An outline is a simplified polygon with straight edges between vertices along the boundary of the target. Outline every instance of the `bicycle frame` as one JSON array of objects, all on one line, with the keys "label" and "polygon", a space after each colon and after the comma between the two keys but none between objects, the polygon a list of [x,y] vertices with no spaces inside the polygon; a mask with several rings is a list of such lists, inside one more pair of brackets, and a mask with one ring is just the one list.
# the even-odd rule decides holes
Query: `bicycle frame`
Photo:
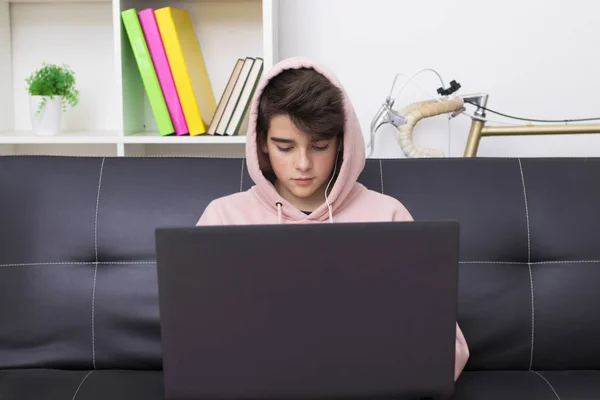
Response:
[{"label": "bicycle frame", "polygon": [[484,137],[515,136],[536,135],[589,134],[596,134],[600,133],[600,124],[581,124],[565,125],[557,124],[553,125],[539,124],[532,124],[513,126],[486,126],[485,110],[479,106],[486,107],[487,99],[487,94],[481,94],[479,95],[461,96],[464,100],[474,103],[478,106],[471,124],[468,138],[464,152],[464,157],[476,157],[481,139]]},{"label": "bicycle frame", "polygon": [[443,99],[423,101],[411,104],[398,111],[393,109],[394,100],[387,98],[371,122],[371,139],[368,144],[370,157],[374,150],[374,134],[382,124],[390,124],[396,127],[403,151],[410,157],[422,157],[435,156],[434,152],[429,149],[419,148],[412,143],[412,129],[422,119],[444,114],[450,114],[451,119],[465,112],[464,102],[476,106],[476,110],[473,115],[469,115],[472,121],[463,157],[476,157],[481,139],[485,137],[539,135],[590,134],[600,134],[600,123],[592,124],[533,124],[509,126],[486,126],[487,121],[485,111],[487,106],[488,94],[484,93],[478,93],[451,98],[445,97]]}]

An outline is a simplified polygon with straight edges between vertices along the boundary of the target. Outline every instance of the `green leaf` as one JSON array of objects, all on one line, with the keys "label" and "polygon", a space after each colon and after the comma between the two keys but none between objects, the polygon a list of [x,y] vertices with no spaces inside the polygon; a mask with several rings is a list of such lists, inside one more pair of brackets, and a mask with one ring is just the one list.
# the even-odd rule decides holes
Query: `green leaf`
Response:
[{"label": "green leaf", "polygon": [[[62,108],[65,112],[68,106],[73,107],[77,105],[79,100],[79,92],[76,88],[75,74],[68,65],[62,65],[60,66],[53,64],[42,63],[42,66],[26,78],[27,90],[30,95],[35,96],[45,96],[52,98],[55,96],[62,96]],[[46,98],[39,105],[36,115],[42,110],[46,103]]]}]

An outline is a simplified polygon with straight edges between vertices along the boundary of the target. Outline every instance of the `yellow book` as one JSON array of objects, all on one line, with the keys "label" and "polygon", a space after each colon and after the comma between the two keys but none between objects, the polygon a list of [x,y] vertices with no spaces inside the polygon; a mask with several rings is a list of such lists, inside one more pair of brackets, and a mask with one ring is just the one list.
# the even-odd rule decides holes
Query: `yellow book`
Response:
[{"label": "yellow book", "polygon": [[206,133],[207,129],[214,115],[217,105],[202,53],[201,48],[194,30],[190,15],[187,10],[173,7],[166,7],[155,10],[155,15],[175,84],[180,100],[190,135],[198,135]]}]

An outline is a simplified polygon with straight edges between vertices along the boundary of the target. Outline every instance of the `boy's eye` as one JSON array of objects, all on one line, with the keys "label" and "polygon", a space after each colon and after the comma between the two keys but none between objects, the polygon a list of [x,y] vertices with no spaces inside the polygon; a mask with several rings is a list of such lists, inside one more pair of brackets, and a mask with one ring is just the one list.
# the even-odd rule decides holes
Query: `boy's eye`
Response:
[{"label": "boy's eye", "polygon": [[[326,150],[329,146],[329,144],[324,144],[326,145],[313,145],[312,148],[317,151],[322,151]],[[292,150],[293,148],[293,146],[287,147],[277,146],[277,149],[282,152],[288,152]]]},{"label": "boy's eye", "polygon": [[313,147],[315,150],[322,151],[327,149],[329,145],[327,144],[325,145],[314,145]]}]

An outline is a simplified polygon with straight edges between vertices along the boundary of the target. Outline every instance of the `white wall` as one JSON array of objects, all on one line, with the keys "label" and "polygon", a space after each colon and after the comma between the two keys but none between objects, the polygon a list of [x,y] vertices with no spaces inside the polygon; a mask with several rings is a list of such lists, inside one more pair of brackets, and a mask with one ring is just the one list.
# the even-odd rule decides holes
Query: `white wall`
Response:
[{"label": "white wall", "polygon": [[[13,129],[13,107],[12,102],[9,96],[3,94],[12,92],[12,84],[11,80],[12,72],[12,66],[10,60],[3,55],[11,53],[10,14],[10,8],[8,3],[0,1],[0,132]],[[2,150],[0,147],[0,155]]]},{"label": "white wall", "polygon": [[[298,55],[312,57],[324,63],[336,73],[345,86],[355,105],[366,137],[371,119],[389,92],[394,75],[399,72],[409,75],[423,68],[435,68],[447,83],[454,79],[463,85],[459,93],[486,92],[490,94],[488,106],[499,111],[523,117],[553,119],[600,117],[600,23],[600,2],[587,0],[507,0],[494,2],[470,0],[281,0],[279,20],[279,58]],[[499,138],[483,138],[478,156],[600,156],[600,135],[585,135]],[[448,150],[447,118],[439,116],[421,122],[414,131],[417,144]],[[395,139],[393,127],[378,131],[374,156],[403,157]],[[470,122],[466,116],[451,121],[451,156],[462,156]],[[398,108],[409,103],[425,99],[425,95],[412,84],[401,95],[396,104]],[[416,81],[435,97],[439,82],[433,74],[423,74]],[[500,121],[511,121],[489,113],[488,118]]]},{"label": "white wall", "polygon": [[12,100],[15,110],[14,131],[22,131],[31,130],[30,109],[25,79],[41,66],[42,62],[69,65],[75,73],[77,87],[82,94],[78,105],[63,116],[63,130],[68,131],[85,131],[91,128],[96,131],[114,131],[118,129],[119,110],[116,106],[118,94],[114,67],[113,44],[110,3],[16,3],[11,5],[12,46],[13,94]]}]

